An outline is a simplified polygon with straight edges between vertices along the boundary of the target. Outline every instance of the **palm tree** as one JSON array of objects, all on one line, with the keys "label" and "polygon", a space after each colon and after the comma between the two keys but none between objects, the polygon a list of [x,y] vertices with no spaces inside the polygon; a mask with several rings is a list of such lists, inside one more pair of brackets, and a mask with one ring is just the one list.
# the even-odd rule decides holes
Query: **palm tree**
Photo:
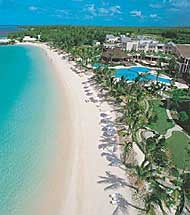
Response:
[{"label": "palm tree", "polygon": [[139,165],[138,167],[138,165],[134,167],[137,178],[137,179],[136,183],[137,187],[141,188],[144,184],[144,182],[151,182],[152,180],[156,180],[157,176],[156,175],[156,171],[157,170],[153,169],[152,164],[147,162],[143,162],[140,167]]},{"label": "palm tree", "polygon": [[149,162],[157,166],[158,167],[162,168],[167,166],[168,164],[168,160],[166,152],[166,143],[165,138],[157,134],[152,137],[150,137],[142,142],[143,147],[145,156],[145,162]]},{"label": "palm tree", "polygon": [[132,142],[125,142],[122,153],[122,157],[123,163],[126,167],[127,164],[126,163],[127,154],[128,155],[130,151],[131,153],[132,147]]},{"label": "palm tree", "polygon": [[177,70],[176,71],[177,67],[176,59],[177,58],[173,57],[169,60],[168,69],[168,70],[171,75],[175,74]]},{"label": "palm tree", "polygon": [[156,185],[152,186],[151,190],[146,194],[144,199],[145,203],[146,214],[149,215],[156,215],[158,209],[159,207],[163,215],[167,215],[167,214],[164,208],[164,203],[167,199],[167,194],[165,194],[165,190],[160,187],[159,186],[155,184]]},{"label": "palm tree", "polygon": [[159,70],[158,68],[156,71],[156,84],[157,86],[159,82],[158,81],[159,76],[161,72],[160,68]]},{"label": "palm tree", "polygon": [[144,57],[146,56],[144,51],[143,50],[140,54],[141,60],[146,58]]},{"label": "palm tree", "polygon": [[175,179],[171,181],[176,187],[173,191],[173,192],[178,194],[177,195],[176,201],[177,207],[175,215],[181,215],[185,210],[189,210],[190,202],[190,183],[189,185],[190,177],[190,173],[184,171],[180,174],[178,170],[176,170],[176,172]]}]

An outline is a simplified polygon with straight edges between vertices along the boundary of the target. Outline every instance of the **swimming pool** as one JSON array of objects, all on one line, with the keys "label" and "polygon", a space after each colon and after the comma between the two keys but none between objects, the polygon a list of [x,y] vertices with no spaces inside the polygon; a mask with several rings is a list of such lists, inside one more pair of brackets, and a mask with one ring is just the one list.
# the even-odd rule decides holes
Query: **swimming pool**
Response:
[{"label": "swimming pool", "polygon": [[[157,77],[156,75],[150,74],[149,73],[151,70],[152,69],[142,66],[132,66],[129,68],[124,68],[116,69],[115,77],[120,78],[123,76],[126,80],[133,81],[139,76],[139,74],[143,73],[147,73],[148,74],[144,75],[146,76],[139,79],[143,81],[148,80],[158,80],[160,82],[169,84],[171,83],[171,79],[160,77],[161,76]],[[109,67],[105,64],[96,63],[92,65],[94,68],[103,67]]]},{"label": "swimming pool", "polygon": [[133,72],[140,73],[146,73],[151,71],[151,69],[143,66],[133,66],[127,69],[128,70],[129,70]]},{"label": "swimming pool", "polygon": [[94,63],[92,66],[93,68],[104,67],[104,68],[108,67],[108,65],[99,63]]},{"label": "swimming pool", "polygon": [[[126,68],[117,69],[115,76],[118,78],[121,78],[122,76],[126,79],[132,81],[136,79],[139,75],[139,74],[144,73],[148,73],[152,70],[146,67],[136,66],[132,66],[134,67]],[[164,78],[159,76],[157,79],[157,76],[152,74],[146,74],[148,75],[144,75],[146,76],[139,79],[142,80],[158,80],[160,82],[165,83],[169,83],[167,84],[171,83],[171,80],[166,78]]]},{"label": "swimming pool", "polygon": [[150,74],[145,77],[143,77],[144,80],[148,79],[146,80],[158,80],[160,82],[170,84],[171,83],[171,79],[164,78],[159,76],[158,77],[155,75]]}]

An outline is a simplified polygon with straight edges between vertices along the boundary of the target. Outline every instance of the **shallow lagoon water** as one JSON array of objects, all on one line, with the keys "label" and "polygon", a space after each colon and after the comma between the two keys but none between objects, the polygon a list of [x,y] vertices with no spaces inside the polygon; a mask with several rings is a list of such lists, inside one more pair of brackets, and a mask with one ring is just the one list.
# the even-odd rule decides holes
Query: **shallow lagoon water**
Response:
[{"label": "shallow lagoon water", "polygon": [[51,167],[51,160],[55,159],[56,151],[55,142],[57,133],[56,128],[56,123],[58,116],[59,99],[57,95],[56,80],[52,74],[44,52],[41,49],[30,46],[0,46],[0,215],[29,215],[31,211],[37,202],[40,202],[41,193],[47,181],[48,174]]}]

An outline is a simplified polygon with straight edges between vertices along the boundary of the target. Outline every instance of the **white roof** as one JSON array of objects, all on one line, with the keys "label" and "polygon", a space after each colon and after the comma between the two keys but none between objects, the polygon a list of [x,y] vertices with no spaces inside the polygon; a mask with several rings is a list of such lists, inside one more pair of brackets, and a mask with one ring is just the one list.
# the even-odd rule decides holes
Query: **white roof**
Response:
[{"label": "white roof", "polygon": [[166,45],[163,43],[158,43],[158,46],[162,46],[162,47]]},{"label": "white roof", "polygon": [[106,39],[115,39],[116,37],[114,35],[110,34],[111,35],[106,35]]},{"label": "white roof", "polygon": [[37,39],[29,36],[25,36],[23,39],[23,41],[36,41]]},{"label": "white roof", "polygon": [[10,41],[10,39],[2,38],[0,38],[0,43],[9,43]]},{"label": "white roof", "polygon": [[121,35],[121,37],[120,38],[122,43],[130,42],[131,40],[131,38],[129,37],[124,36],[126,35]]},{"label": "white roof", "polygon": [[166,43],[169,45],[176,46],[175,43],[171,42]]},{"label": "white roof", "polygon": [[136,39],[137,38],[139,40],[150,40],[153,39],[149,36],[141,35],[137,35]]}]

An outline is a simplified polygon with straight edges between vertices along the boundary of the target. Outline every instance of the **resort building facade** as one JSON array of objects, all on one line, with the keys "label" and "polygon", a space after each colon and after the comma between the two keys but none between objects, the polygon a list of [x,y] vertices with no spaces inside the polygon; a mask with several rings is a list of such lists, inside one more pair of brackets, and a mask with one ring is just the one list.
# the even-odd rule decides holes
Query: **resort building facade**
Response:
[{"label": "resort building facade", "polygon": [[134,51],[153,52],[161,52],[168,53],[173,51],[174,44],[170,42],[166,44],[162,43],[159,42],[159,41],[152,38],[148,36],[141,35],[132,38],[124,35],[117,36],[111,35],[106,35],[105,43],[102,45],[106,48],[120,48],[125,51]]},{"label": "resort building facade", "polygon": [[182,73],[189,73],[190,75],[190,44],[179,44],[175,46],[177,47],[176,48],[175,50],[177,57],[178,55],[178,59],[179,71]]},{"label": "resort building facade", "polygon": [[120,37],[117,37],[111,34],[110,35],[106,35],[106,43],[114,43],[119,42]]},{"label": "resort building facade", "polygon": [[157,66],[160,59],[164,59],[166,61],[161,63],[163,66],[168,64],[168,62],[171,58],[171,56],[175,57],[180,73],[185,73],[190,74],[190,44],[175,44],[172,42],[165,43],[161,43],[157,40],[149,36],[139,35],[135,37],[130,37],[123,35],[118,36],[110,35],[106,35],[105,43],[103,45],[105,51],[102,57],[104,61],[112,60],[117,62],[120,61],[124,62],[133,60],[138,61],[140,60],[143,63],[152,66]]},{"label": "resort building facade", "polygon": [[23,38],[23,42],[36,42],[38,40],[36,38],[28,36],[26,36]]}]

